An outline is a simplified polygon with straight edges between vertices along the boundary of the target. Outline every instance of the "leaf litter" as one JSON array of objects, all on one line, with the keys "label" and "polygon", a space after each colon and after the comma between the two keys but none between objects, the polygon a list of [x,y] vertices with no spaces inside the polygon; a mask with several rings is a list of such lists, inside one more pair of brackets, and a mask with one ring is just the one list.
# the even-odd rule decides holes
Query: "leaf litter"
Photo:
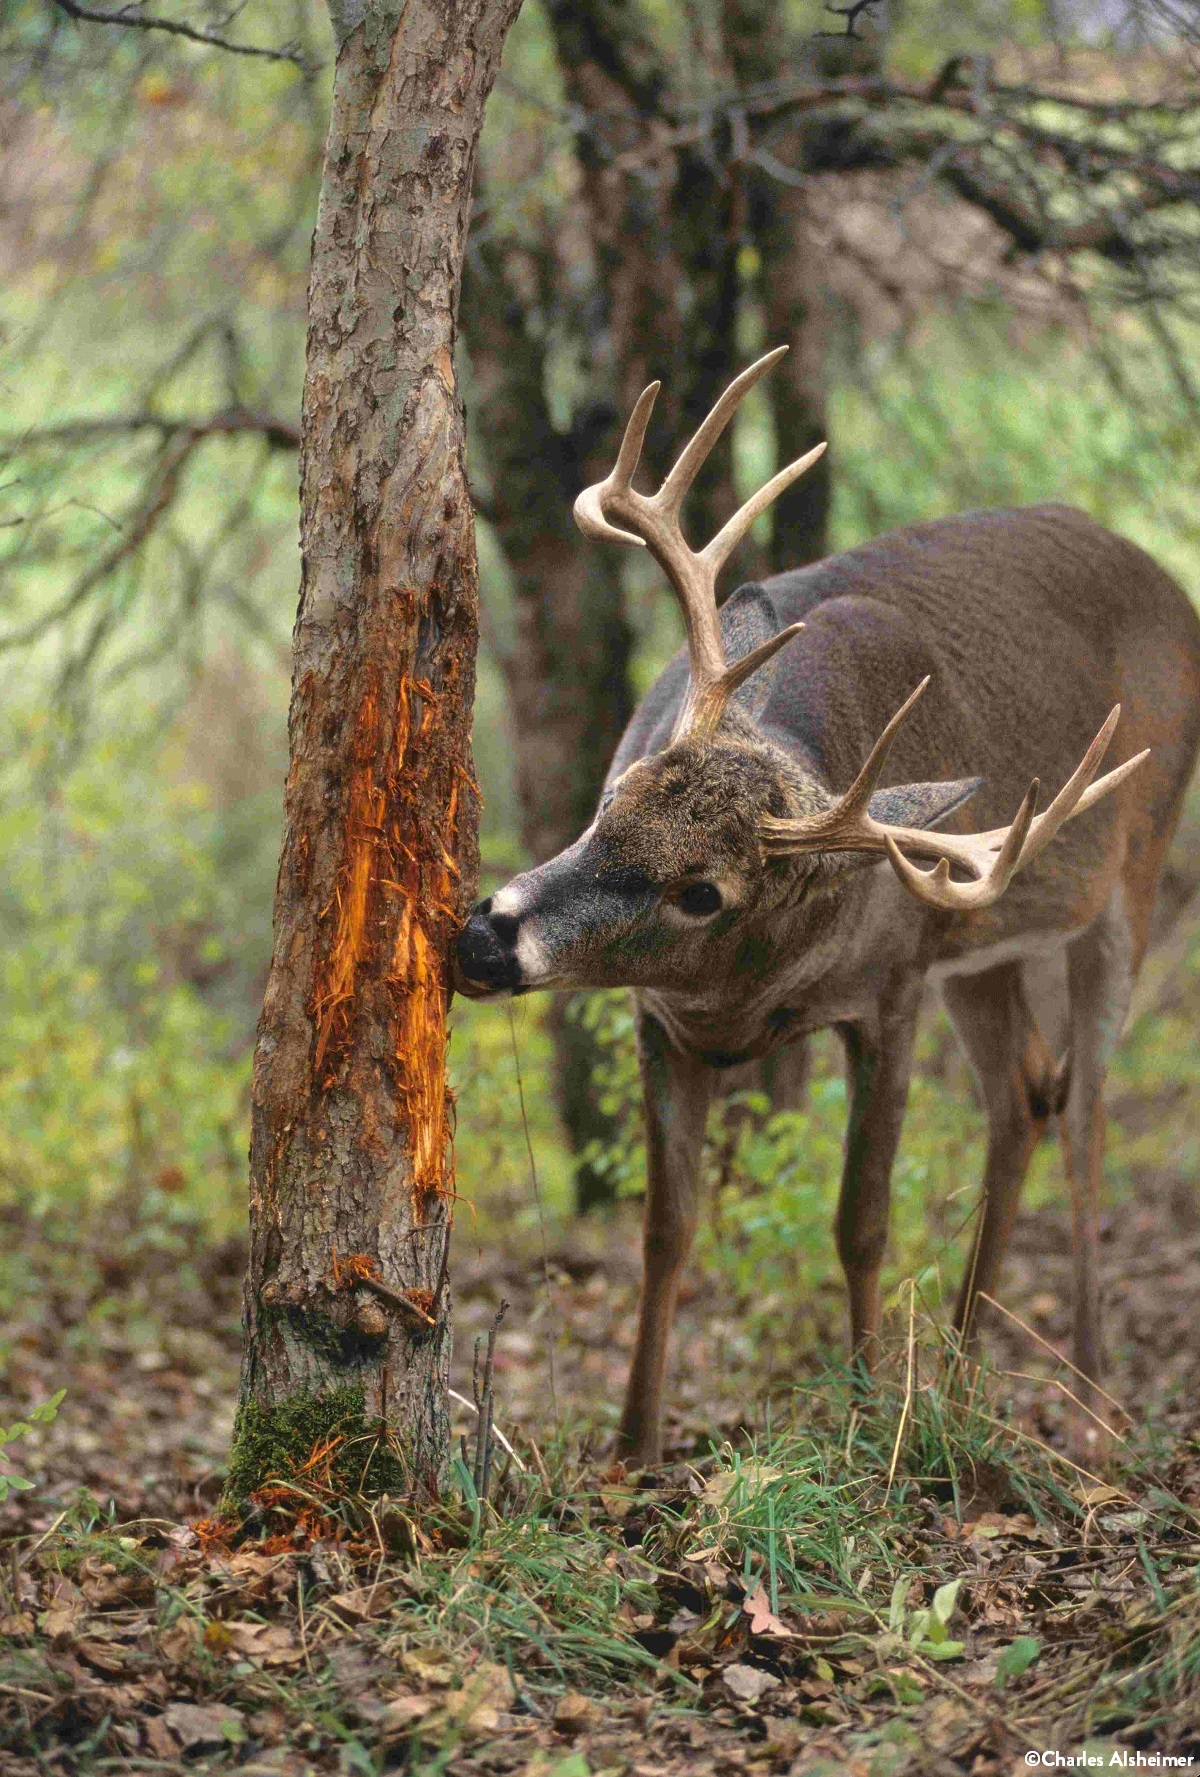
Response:
[{"label": "leaf litter", "polygon": [[[553,1255],[562,1428],[546,1422],[541,1257],[510,1249],[458,1269],[460,1350],[492,1323],[501,1297],[514,1304],[496,1346],[496,1420],[521,1463],[503,1451],[492,1505],[472,1510],[451,1486],[439,1511],[416,1523],[401,1502],[321,1500],[302,1513],[270,1503],[245,1530],[224,1520],[219,1505],[237,1375],[240,1243],[150,1262],[126,1263],[111,1219],[82,1231],[31,1220],[11,1229],[26,1260],[6,1335],[7,1417],[30,1425],[10,1457],[22,1480],[0,1507],[0,1766],[7,1777],[123,1769],[291,1774],[400,1770],[550,1777],[673,1777],[675,1773],[1009,1773],[1027,1747],[1105,1744],[1180,1756],[1200,1752],[1200,1418],[1178,1387],[1154,1401],[1145,1429],[1104,1475],[1081,1474],[1053,1450],[1063,1419],[1053,1392],[997,1374],[981,1383],[951,1376],[935,1328],[923,1328],[908,1393],[903,1349],[870,1403],[843,1370],[819,1375],[793,1353],[768,1353],[761,1376],[723,1387],[709,1329],[736,1309],[708,1279],[681,1315],[682,1397],[664,1467],[639,1474],[606,1456],[606,1423],[582,1416],[585,1404],[618,1399],[636,1281],[628,1229],[600,1257],[585,1248]],[[997,1370],[1029,1370],[1036,1360],[1007,1325],[996,1334]],[[1046,1266],[1026,1266],[1019,1249],[1011,1301],[1024,1315],[1033,1283],[1047,1297]],[[1140,1300],[1133,1373],[1156,1336]],[[785,1396],[769,1365],[784,1356],[801,1388]],[[38,1422],[30,1410],[66,1388],[56,1420]]]}]

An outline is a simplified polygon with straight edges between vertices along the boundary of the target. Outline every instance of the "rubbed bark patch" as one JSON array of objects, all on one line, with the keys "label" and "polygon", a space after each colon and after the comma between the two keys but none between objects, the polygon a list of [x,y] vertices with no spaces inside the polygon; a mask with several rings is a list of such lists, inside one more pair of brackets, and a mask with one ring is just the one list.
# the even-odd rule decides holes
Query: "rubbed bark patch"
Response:
[{"label": "rubbed bark patch", "polygon": [[383,829],[386,795],[373,776],[378,735],[378,692],[372,683],[362,699],[355,719],[351,769],[347,792],[343,860],[338,872],[334,898],[336,917],[334,937],[314,988],[314,1013],[318,1027],[314,1070],[320,1071],[336,1022],[339,1037],[343,1042],[349,1031],[348,1007],[354,996],[356,974],[367,942],[367,915],[373,876],[377,874],[377,852]]}]

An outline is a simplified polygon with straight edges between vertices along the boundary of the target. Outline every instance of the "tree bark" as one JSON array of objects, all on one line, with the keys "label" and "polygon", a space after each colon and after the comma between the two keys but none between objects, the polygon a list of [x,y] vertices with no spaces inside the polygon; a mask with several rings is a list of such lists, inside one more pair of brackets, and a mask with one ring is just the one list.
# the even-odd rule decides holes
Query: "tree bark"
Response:
[{"label": "tree bark", "polygon": [[235,1502],[303,1470],[307,1489],[434,1492],[447,1451],[450,1308],[446,1269],[453,1167],[446,1069],[447,946],[474,888],[479,804],[469,746],[478,619],[477,572],[461,410],[453,364],[459,286],[482,113],[520,0],[391,0],[334,4],[339,53],[312,262],[301,459],[302,586],[295,634],[288,779],[272,961],[255,1052],[250,1173],[251,1258],[244,1303],[245,1352],[228,1492]]}]

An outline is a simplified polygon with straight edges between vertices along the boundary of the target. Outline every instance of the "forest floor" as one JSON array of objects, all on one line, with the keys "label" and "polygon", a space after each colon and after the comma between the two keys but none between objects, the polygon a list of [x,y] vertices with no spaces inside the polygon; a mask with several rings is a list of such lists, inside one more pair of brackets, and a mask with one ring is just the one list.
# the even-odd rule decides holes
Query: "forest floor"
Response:
[{"label": "forest floor", "polygon": [[0,1504],[0,1768],[6,1777],[93,1771],[411,1772],[570,1777],[672,1777],[679,1772],[878,1776],[1024,1771],[1033,1753],[1090,1754],[1114,1768],[1156,1755],[1200,1768],[1200,1229],[1191,1198],[1153,1180],[1108,1217],[1105,1244],[1112,1392],[1130,1411],[1128,1443],[1084,1473],[1058,1454],[1069,1373],[1046,1355],[1067,1333],[1069,1231],[1065,1215],[1043,1210],[1021,1220],[1006,1277],[1005,1302],[1030,1330],[1003,1320],[989,1333],[990,1375],[957,1381],[920,1302],[904,1289],[894,1318],[896,1357],[872,1405],[856,1401],[828,1360],[840,1337],[841,1297],[832,1285],[817,1306],[825,1359],[798,1357],[786,1337],[748,1339],[741,1305],[700,1277],[681,1307],[667,1463],[654,1473],[627,1475],[603,1447],[628,1357],[638,1269],[634,1214],[550,1244],[551,1304],[537,1250],[488,1248],[459,1233],[454,1387],[469,1396],[472,1340],[507,1300],[496,1365],[496,1422],[520,1456],[477,1517],[458,1497],[416,1525],[396,1507],[329,1512],[318,1459],[302,1477],[310,1508],[233,1537],[217,1515],[237,1382],[242,1243],[204,1246],[182,1205],[174,1226],[109,1211],[89,1224],[10,1218],[0,1229],[7,1260],[6,1398],[24,1412],[65,1389],[58,1415],[0,1452],[33,1486]]}]

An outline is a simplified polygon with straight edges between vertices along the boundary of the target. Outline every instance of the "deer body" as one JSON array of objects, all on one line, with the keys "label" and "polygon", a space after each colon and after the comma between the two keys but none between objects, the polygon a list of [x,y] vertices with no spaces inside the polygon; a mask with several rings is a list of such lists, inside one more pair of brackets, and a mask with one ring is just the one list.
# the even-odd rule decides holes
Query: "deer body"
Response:
[{"label": "deer body", "polygon": [[[678,536],[677,507],[701,449],[693,440],[655,502],[629,491],[629,437],[613,477],[578,502],[583,527],[609,537],[633,523],[667,570],[683,605],[690,643],[646,695],[618,748],[595,822],[576,844],[477,907],[459,941],[456,983],[470,995],[569,985],[630,985],[636,993],[648,1148],[644,1287],[620,1441],[640,1461],[659,1457],[666,1349],[681,1272],[694,1233],[705,1116],[720,1071],[818,1029],[836,1027],[846,1047],[851,1100],[836,1235],[849,1290],[852,1344],[869,1365],[879,1325],[879,1272],[886,1240],[890,1173],[900,1135],[923,981],[936,978],[977,1077],[990,1128],[982,1211],[955,1319],[966,1336],[978,1291],[994,1291],[1022,1180],[1036,1142],[1059,1111],[1074,1216],[1075,1364],[1092,1379],[1101,1369],[1096,1245],[1103,1135],[1102,1086],[1144,948],[1159,870],[1200,745],[1200,624],[1180,589],[1139,549],[1063,506],[982,512],[910,528],[812,566],[737,590],[717,617],[711,593],[723,538],[695,557]],[[1023,987],[1026,966],[1065,954],[1069,1004],[1069,1057],[1058,1063],[1036,1025]],[[1038,821],[1026,787],[1041,774],[1060,795]],[[1108,742],[1115,771],[1091,783]]]}]

